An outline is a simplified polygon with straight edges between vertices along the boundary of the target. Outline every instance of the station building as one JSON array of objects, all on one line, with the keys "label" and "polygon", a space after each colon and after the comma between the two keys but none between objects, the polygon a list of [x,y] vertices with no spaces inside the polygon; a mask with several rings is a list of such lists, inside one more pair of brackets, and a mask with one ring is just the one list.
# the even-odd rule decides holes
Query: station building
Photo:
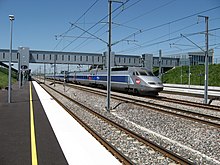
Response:
[{"label": "station building", "polygon": [[[191,65],[191,66],[194,65],[205,65],[205,52],[199,51],[201,52],[189,52],[185,54],[181,54],[173,55],[172,57],[174,56],[175,58],[179,58],[179,64],[180,66]],[[208,64],[214,64],[214,49],[210,49],[208,55]]]}]

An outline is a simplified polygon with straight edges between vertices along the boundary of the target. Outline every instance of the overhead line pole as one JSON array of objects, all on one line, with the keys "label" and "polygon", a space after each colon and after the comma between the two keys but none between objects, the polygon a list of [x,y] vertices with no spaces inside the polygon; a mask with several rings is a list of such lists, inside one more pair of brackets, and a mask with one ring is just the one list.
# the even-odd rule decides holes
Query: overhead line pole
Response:
[{"label": "overhead line pole", "polygon": [[111,32],[112,20],[112,14],[111,16],[112,8],[112,2],[113,1],[109,0],[109,33],[108,40],[109,38],[108,45],[108,54],[107,63],[108,61],[107,68],[108,66],[107,71],[107,99],[106,108],[109,113],[110,111],[110,103],[111,87],[111,65],[110,67],[111,61],[110,63],[111,55],[111,36],[112,30]]},{"label": "overhead line pole", "polygon": [[205,51],[200,47],[192,41],[190,40],[185,36],[181,34],[181,36],[185,37],[186,39],[195,45],[199,48],[204,52],[205,52],[205,78],[204,82],[205,80],[204,91],[204,104],[207,104],[208,102],[208,66],[209,68],[208,63],[209,62],[208,55],[208,30],[209,32],[208,27],[208,18],[210,17],[206,16],[202,16],[200,15],[197,17],[201,17],[205,18],[206,28],[205,37],[206,35],[205,39],[206,45],[206,49]]},{"label": "overhead line pole", "polygon": [[106,108],[109,113],[110,111],[110,104],[111,88],[111,50],[112,42],[111,44],[112,28],[112,2],[124,3],[120,1],[122,0],[109,0],[109,34],[108,49],[107,68],[107,93]]},{"label": "overhead line pole", "polygon": [[204,104],[207,104],[208,102],[208,64],[209,60],[208,55],[208,18],[210,17],[204,16],[201,17],[205,17],[206,29],[206,35],[205,33],[206,38],[205,41],[206,39],[206,44],[205,59],[205,83],[204,98]]}]

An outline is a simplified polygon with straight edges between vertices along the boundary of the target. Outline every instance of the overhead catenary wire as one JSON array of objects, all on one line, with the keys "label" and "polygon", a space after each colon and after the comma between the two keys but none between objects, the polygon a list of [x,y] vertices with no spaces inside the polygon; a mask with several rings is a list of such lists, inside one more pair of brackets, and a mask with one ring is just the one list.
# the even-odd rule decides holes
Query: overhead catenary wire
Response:
[{"label": "overhead catenary wire", "polygon": [[149,28],[141,30],[139,30],[135,32],[120,40],[115,42],[115,43],[112,44],[114,45],[123,41],[130,38],[134,35],[136,35],[136,36],[142,33],[152,30],[157,29],[157,28],[165,26],[171,24],[184,20],[191,17],[196,16],[203,13],[213,10],[218,9],[216,8],[220,8],[220,6],[216,6],[218,7],[215,7],[199,12],[183,17],[169,22],[159,25]]},{"label": "overhead catenary wire", "polygon": [[[135,18],[125,22],[126,23],[119,24],[117,25],[124,27],[126,27],[132,29],[132,28],[136,30],[140,30],[139,31],[142,29],[131,27],[124,25],[125,24],[129,22],[131,22],[139,18],[140,17],[145,16],[143,15],[149,14],[170,4],[174,2],[175,1],[177,0],[172,0],[168,2],[157,7],[152,9],[153,10],[148,11],[143,14],[136,17]],[[141,1],[143,0],[139,0],[135,2],[129,6],[125,8],[122,9],[124,10],[122,10],[115,16],[112,18],[114,19],[119,16],[119,14],[123,12],[128,9],[137,4]],[[92,34],[95,34],[105,27],[105,25],[103,26],[94,33]],[[86,39],[85,41],[81,43],[81,44],[74,48],[75,49],[77,48],[87,41]],[[103,36],[106,32],[102,33],[102,34],[97,37],[99,37]],[[106,49],[104,48],[99,51],[103,51]],[[113,22],[113,24],[117,24],[115,23]],[[128,40],[123,40],[126,41]],[[97,52],[99,52],[98,50]],[[113,28],[114,30],[114,27]]]},{"label": "overhead catenary wire", "polygon": [[[142,45],[144,44],[142,42],[141,44],[137,43],[142,46],[141,48],[145,47],[145,45],[148,45],[146,44]],[[140,34],[144,33],[143,32],[143,30],[148,30],[146,29],[142,29],[142,31]],[[201,12],[208,12],[206,11],[211,10],[209,9]],[[154,42],[155,44],[154,40],[150,40],[152,41],[146,41],[149,42]],[[141,29],[137,29],[135,30],[140,31]],[[81,44],[80,46],[83,46],[81,45],[85,46],[86,45]],[[103,39],[105,37],[99,37]],[[88,37],[89,38],[85,38],[87,40],[90,38]],[[136,39],[140,39],[137,37],[136,37]],[[184,32],[179,32],[182,33],[184,34]],[[89,35],[84,35],[84,36],[88,36]],[[83,35],[81,38],[83,38],[84,40]],[[215,8],[219,8],[217,7],[219,6],[215,7]],[[161,36],[161,38],[163,37],[165,36]],[[130,38],[126,40],[132,39]],[[93,30],[88,31],[90,32]],[[133,37],[134,35],[130,36]],[[197,14],[198,13],[194,14],[197,15]],[[124,25],[122,24],[121,24],[122,26]],[[105,26],[104,24],[103,28]],[[124,28],[126,26],[125,24]],[[73,28],[72,25],[71,28]],[[80,38],[80,37],[78,38],[79,40]],[[125,9],[127,8],[122,8]],[[173,33],[168,33],[171,34]],[[100,35],[95,35],[98,36]],[[199,13],[201,13],[200,11]],[[116,15],[115,13],[114,15]],[[105,33],[107,33],[106,31]],[[86,34],[85,32],[84,34]],[[93,32],[92,34],[94,34]],[[124,39],[123,41],[125,41]],[[169,42],[168,40],[167,42]],[[114,25],[114,22],[113,23]],[[135,35],[136,36],[138,35]],[[119,39],[120,41],[120,38]],[[75,44],[74,45],[75,47]],[[137,46],[136,47],[137,49]],[[106,47],[105,48],[106,50]]]},{"label": "overhead catenary wire", "polygon": [[[130,50],[126,49],[128,50],[118,51],[118,53],[126,52],[127,51],[131,51],[129,52],[142,48],[146,47],[144,48],[148,47],[163,43],[168,42],[182,38],[182,36],[178,36],[176,37],[175,37],[167,39],[160,41],[145,45],[141,45],[137,47],[133,48],[128,49]],[[187,36],[192,36],[197,34],[201,34],[201,32],[195,32],[197,33],[193,33],[185,35],[185,36],[189,37]],[[209,31],[220,30],[220,28],[214,28],[216,29],[212,29]],[[204,32],[203,30],[202,32]]]},{"label": "overhead catenary wire", "polygon": [[[99,1],[101,0],[96,0],[82,15],[74,22],[75,24],[89,12],[98,2]],[[69,27],[69,29],[63,33],[58,36],[61,36],[68,34],[67,33],[74,29],[73,27]],[[60,43],[61,43],[62,39],[61,39],[55,47],[54,50],[57,48]]]},{"label": "overhead catenary wire", "polygon": [[[88,29],[83,32],[79,37],[81,37],[87,32],[85,31],[90,31],[92,29],[107,18],[108,18],[109,15],[107,15],[101,19],[95,24]],[[126,0],[126,2],[125,2],[117,8],[111,12],[114,13],[116,11],[123,5],[130,1],[131,0]],[[62,49],[62,51],[72,44],[72,43],[78,39],[77,37],[76,39],[71,42]]]},{"label": "overhead catenary wire", "polygon": [[[125,2],[119,6],[119,7],[114,10],[113,10],[111,14],[115,12],[131,0],[126,0],[126,2]],[[73,50],[77,49],[79,47],[87,41],[87,39],[85,40],[72,49]],[[94,35],[104,28],[106,25],[107,24],[104,25],[95,32],[92,34]],[[100,22],[96,23],[94,27],[99,23],[102,23],[102,21],[98,21]],[[103,35],[99,35],[101,36],[96,36],[99,38]],[[110,15],[108,15],[104,18],[106,18]],[[91,30],[90,28],[89,30],[85,30],[87,31]],[[138,0],[138,2],[140,1],[142,0]],[[132,6],[134,4],[133,2]],[[123,12],[125,10],[124,8]],[[114,16],[113,19],[115,18]],[[135,3],[136,5],[136,2]]]},{"label": "overhead catenary wire", "polygon": [[[120,15],[118,14],[120,14],[131,7],[135,5],[141,1],[143,0],[139,0],[135,2],[130,5],[122,10],[115,16],[112,18],[114,19]],[[73,50],[78,48],[86,42],[88,40],[84,40],[84,41],[72,49]],[[96,31],[92,34],[94,35],[104,28],[107,24],[104,25]],[[128,0],[125,2],[115,10],[116,11],[117,10],[121,8],[121,6],[123,6],[130,0]],[[102,33],[102,34],[98,36],[99,38],[108,32],[106,32]],[[127,28],[131,28],[133,27],[129,27]],[[111,13],[114,13],[114,10],[113,12]],[[103,51],[105,49],[104,47]],[[121,26],[123,26],[122,24]],[[137,28],[136,29],[137,31]]]}]

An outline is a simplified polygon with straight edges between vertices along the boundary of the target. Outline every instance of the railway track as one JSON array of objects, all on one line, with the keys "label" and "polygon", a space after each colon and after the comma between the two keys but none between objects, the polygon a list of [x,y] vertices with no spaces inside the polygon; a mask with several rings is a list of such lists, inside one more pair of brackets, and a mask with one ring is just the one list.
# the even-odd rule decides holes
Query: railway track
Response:
[{"label": "railway track", "polygon": [[157,96],[159,97],[154,98],[156,97],[148,97],[146,98],[156,99],[167,102],[171,102],[184,105],[193,106],[200,108],[204,108],[209,110],[218,111],[220,112],[220,106],[211,105],[207,104],[203,104],[189,101],[176,99],[172,98],[163,97],[161,96]]},{"label": "railway track", "polygon": [[[206,124],[220,128],[220,117],[213,114],[206,114],[199,112],[197,112],[197,110],[193,111],[189,110],[191,108],[200,108],[212,111],[220,112],[220,111],[217,106],[199,105],[201,104],[189,102],[176,100],[174,99],[169,100],[168,98],[151,98],[149,102],[143,99],[139,99],[143,97],[135,97],[131,98],[124,95],[111,94],[111,98],[120,101],[122,101],[117,105],[111,108],[115,109],[119,106],[124,103],[129,103],[147,108],[155,111],[162,112],[166,114],[174,115],[179,117],[184,118],[205,124]],[[76,88],[83,91],[103,96],[106,96],[106,92],[101,90],[93,89],[88,87],[72,84],[67,84],[66,87],[69,87]],[[164,102],[173,102],[177,104],[186,105],[184,106],[189,106],[187,110],[186,108],[178,108],[174,106],[176,105],[171,105],[169,106],[164,104]],[[160,101],[160,103],[156,103],[154,100]]]},{"label": "railway track", "polygon": [[[47,92],[52,94],[50,95],[61,104],[71,116],[72,116],[82,125],[112,153],[116,157],[124,164],[146,164],[150,163],[163,164],[175,163],[180,164],[193,164],[192,162],[170,151],[147,139],[124,127],[105,116],[97,112],[83,104],[63,94],[63,93],[45,85],[42,85]],[[79,111],[71,110],[71,103],[76,104],[80,109]],[[129,149],[126,149],[125,145],[128,145]],[[85,115],[90,116],[85,118]],[[96,124],[91,123],[95,121]],[[137,154],[137,152],[138,151],[141,153]],[[140,157],[141,154],[144,157]],[[157,155],[155,156],[151,155]]]}]

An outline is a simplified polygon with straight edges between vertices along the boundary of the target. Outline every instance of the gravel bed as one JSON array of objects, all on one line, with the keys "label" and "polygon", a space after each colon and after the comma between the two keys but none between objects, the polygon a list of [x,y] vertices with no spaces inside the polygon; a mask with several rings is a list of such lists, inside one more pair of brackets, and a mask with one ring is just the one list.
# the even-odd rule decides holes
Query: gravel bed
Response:
[{"label": "gravel bed", "polygon": [[[108,141],[116,148],[120,151],[126,156],[130,158],[135,164],[144,164],[165,165],[163,164],[171,165],[175,165],[175,162],[167,157],[164,156],[160,153],[156,151],[149,147],[126,134],[118,130],[112,126],[102,121],[98,118],[93,115],[90,114],[72,102],[69,101],[65,98],[61,96],[57,97],[57,95],[55,92],[55,96],[63,103],[65,103],[66,107],[70,109],[76,115],[89,125],[92,128]],[[115,116],[111,116],[111,114],[104,111],[99,112],[106,116],[110,117],[114,117]],[[52,93],[54,93],[51,89]]]},{"label": "gravel bed", "polygon": [[[180,100],[184,100],[191,101],[203,104],[204,98],[193,97],[180,95],[175,95],[163,93],[159,93],[159,96],[170,98],[174,98],[174,99],[178,98]],[[220,106],[220,100],[213,100],[211,104],[212,105]]]},{"label": "gravel bed", "polygon": [[[220,164],[220,129],[191,121],[170,115],[166,115],[162,113],[157,112],[148,110],[131,104],[122,104],[115,109],[111,114],[107,113],[104,108],[106,103],[106,98],[78,90],[68,88],[65,93],[81,102],[86,104],[95,109],[101,113],[106,115],[113,120],[130,129],[136,132],[144,137],[177,153],[185,158],[189,159],[196,164]],[[111,106],[113,107],[120,102],[112,99],[111,100]],[[56,85],[56,88],[63,92],[63,85]]]}]

